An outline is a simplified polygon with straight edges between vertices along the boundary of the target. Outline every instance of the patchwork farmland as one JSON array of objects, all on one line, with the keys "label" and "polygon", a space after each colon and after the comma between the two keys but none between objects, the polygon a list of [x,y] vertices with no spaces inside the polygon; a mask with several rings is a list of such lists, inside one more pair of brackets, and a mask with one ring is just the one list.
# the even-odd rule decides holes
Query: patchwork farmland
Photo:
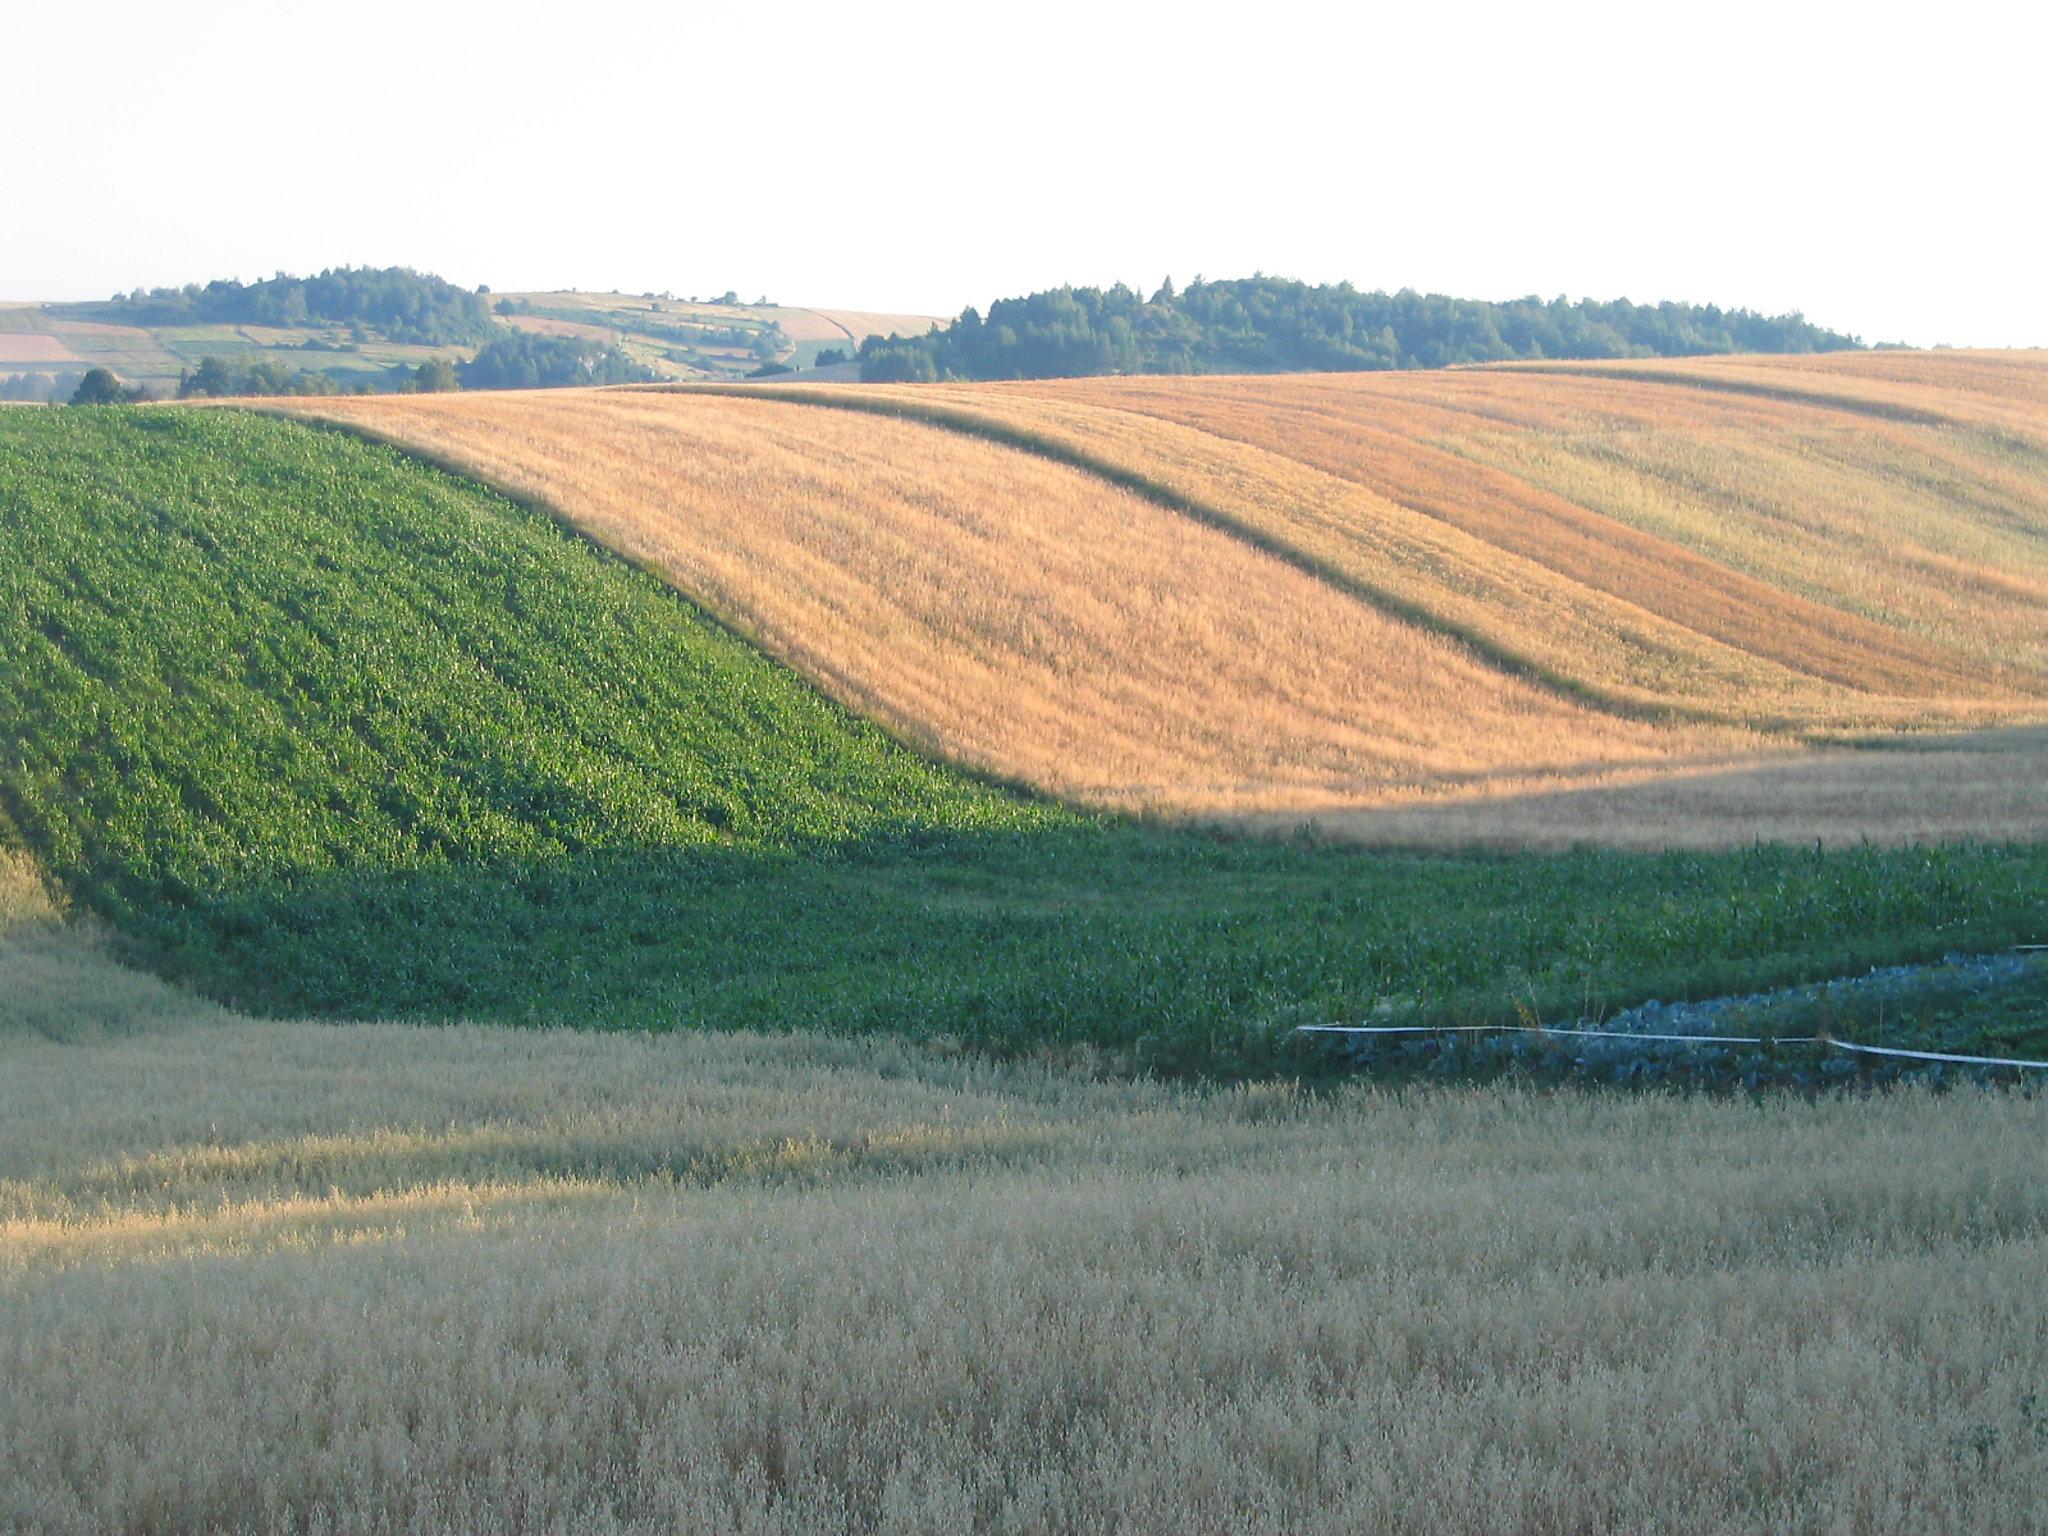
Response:
[{"label": "patchwork farmland", "polygon": [[[2048,1057],[2048,964],[2007,951],[2048,939],[2048,359],[1863,354],[1342,377],[1131,379],[817,390],[755,385],[0,412],[0,1526],[25,1531],[1352,1531],[2026,1531],[2048,1499],[2041,1096],[1922,1063],[1844,1063],[1808,1035],[1934,1051]],[[1683,1068],[1552,1038],[1491,1062],[1424,1033],[1356,1069],[1297,1024],[1559,1025],[1850,976],[1872,983],[1734,1004],[1755,1035]]]},{"label": "patchwork farmland", "polygon": [[[162,396],[175,389],[181,375],[213,356],[240,370],[257,364],[329,375],[340,389],[388,388],[387,372],[436,359],[467,361],[477,352],[475,342],[422,344],[391,339],[376,329],[312,319],[296,324],[113,323],[93,316],[120,312],[120,304],[38,304],[0,303],[0,384],[20,378],[43,385],[37,399],[96,366]],[[675,380],[729,380],[743,377],[768,360],[807,365],[823,347],[853,348],[869,334],[923,334],[933,318],[754,304],[725,304],[575,291],[495,295],[498,324],[505,329],[612,344],[654,375]]]}]

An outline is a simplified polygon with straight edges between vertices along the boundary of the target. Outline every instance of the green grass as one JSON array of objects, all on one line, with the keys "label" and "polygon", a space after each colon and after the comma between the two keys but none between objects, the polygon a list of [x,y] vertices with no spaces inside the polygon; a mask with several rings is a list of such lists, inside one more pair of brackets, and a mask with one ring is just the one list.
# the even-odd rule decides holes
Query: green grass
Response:
[{"label": "green grass", "polygon": [[1391,857],[1312,845],[1233,840],[1094,819],[1024,798],[917,758],[715,625],[667,588],[503,498],[348,436],[252,415],[159,409],[0,413],[0,814],[80,903],[114,921],[142,960],[238,1005],[272,1013],[491,1019],[656,1029],[745,1026],[944,1036],[1007,1052],[1095,1045],[1163,1069],[1256,1069],[1276,1062],[1286,1026],[1383,1010],[1444,1022],[1596,1011],[1638,1000],[1742,990],[2048,934],[2048,849],[2007,847],[1496,858]]}]

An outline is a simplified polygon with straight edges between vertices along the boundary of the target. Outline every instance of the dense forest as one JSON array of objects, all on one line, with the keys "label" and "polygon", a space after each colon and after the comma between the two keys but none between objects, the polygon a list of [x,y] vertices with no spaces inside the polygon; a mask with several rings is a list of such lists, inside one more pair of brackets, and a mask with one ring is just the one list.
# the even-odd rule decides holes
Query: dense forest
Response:
[{"label": "dense forest", "polygon": [[1796,313],[1778,316],[1687,304],[1528,298],[1498,303],[1403,291],[1392,294],[1257,276],[1250,279],[1193,283],[1177,293],[1169,279],[1149,300],[1122,283],[1110,289],[1066,287],[994,303],[985,318],[970,306],[951,327],[914,338],[869,338],[860,347],[861,377],[870,381],[1033,378],[1129,373],[1344,371],[1429,367],[1507,359],[1645,357],[1737,352],[1810,352],[1858,347],[1859,339],[1815,326]]},{"label": "dense forest", "polygon": [[303,279],[282,274],[251,284],[228,280],[135,292],[91,305],[53,306],[54,312],[144,326],[239,324],[290,327],[325,321],[376,332],[391,341],[427,345],[477,343],[497,330],[484,295],[458,287],[437,276],[399,267],[381,269],[340,267]]}]

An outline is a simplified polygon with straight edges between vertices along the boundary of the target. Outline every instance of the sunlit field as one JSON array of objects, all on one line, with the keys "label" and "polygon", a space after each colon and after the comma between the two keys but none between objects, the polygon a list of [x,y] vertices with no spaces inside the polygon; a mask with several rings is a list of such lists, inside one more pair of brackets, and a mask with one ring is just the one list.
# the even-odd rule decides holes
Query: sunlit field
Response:
[{"label": "sunlit field", "polygon": [[2038,714],[2048,653],[2048,557],[2041,552],[2048,413],[2038,400],[2048,361],[2023,353],[2016,358],[1926,357],[1899,382],[1828,384],[1819,359],[1798,373],[1784,359],[1277,378],[1104,379],[861,391],[918,412],[962,413],[1124,470],[1309,559],[1329,577],[1468,634],[1475,644],[1611,701],[1810,726],[1838,719],[1919,723],[2024,694]]},{"label": "sunlit field", "polygon": [[2048,1190],[2038,1175],[2048,1104],[2009,1092],[1738,1100],[1483,1089],[1203,1091],[933,1053],[901,1042],[739,1035],[660,1036],[244,1021],[120,968],[89,934],[49,923],[19,880],[0,951],[0,1525],[19,1531],[1024,1531],[2025,1532],[2047,1504]]},{"label": "sunlit field", "polygon": [[1323,828],[1370,841],[1511,842],[1526,823],[1529,845],[2030,835],[2048,823],[2038,767],[2009,748],[1957,775],[1936,757],[1893,758],[1877,775],[1896,789],[1867,796],[1868,755],[1803,761],[1791,775],[1812,790],[1780,796],[1774,760],[1817,740],[2040,722],[2048,707],[2048,435],[2031,356],[1998,365],[1967,355],[1821,386],[1753,385],[1747,358],[1670,369],[1478,370],[1384,376],[1140,379],[817,390],[756,386],[746,398],[630,392],[309,402],[291,407],[361,428],[501,485],[656,571],[840,698],[930,752],[1044,791],[1108,808]]},{"label": "sunlit field", "polygon": [[311,413],[361,426],[559,510],[579,528],[664,576],[842,698],[927,749],[1041,790],[1125,810],[1283,810],[1344,797],[1410,798],[1429,788],[1524,785],[1672,762],[1715,763],[1769,749],[1749,733],[1619,720],[1490,668],[1441,636],[1391,617],[1242,541],[1059,462],[914,423],[768,401],[607,391],[323,401]]}]

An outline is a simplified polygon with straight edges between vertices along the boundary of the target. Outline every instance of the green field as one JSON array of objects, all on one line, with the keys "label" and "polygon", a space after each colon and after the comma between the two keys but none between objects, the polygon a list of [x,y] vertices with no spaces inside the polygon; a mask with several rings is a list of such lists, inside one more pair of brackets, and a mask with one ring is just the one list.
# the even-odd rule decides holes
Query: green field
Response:
[{"label": "green field", "polygon": [[666,587],[500,497],[351,437],[257,416],[159,409],[0,415],[0,713],[0,810],[45,869],[154,968],[242,1007],[270,1013],[567,1023],[605,1027],[811,1029],[948,1038],[1009,1053],[1096,1046],[1152,1067],[1229,1071],[1272,1067],[1290,1025],[1370,1013],[1434,1021],[1576,1016],[1644,999],[1721,992],[2040,938],[2048,931],[2048,849],[1986,846],[1511,858],[1388,856],[1303,843],[1233,839],[1082,816],[920,760],[718,627]]}]

